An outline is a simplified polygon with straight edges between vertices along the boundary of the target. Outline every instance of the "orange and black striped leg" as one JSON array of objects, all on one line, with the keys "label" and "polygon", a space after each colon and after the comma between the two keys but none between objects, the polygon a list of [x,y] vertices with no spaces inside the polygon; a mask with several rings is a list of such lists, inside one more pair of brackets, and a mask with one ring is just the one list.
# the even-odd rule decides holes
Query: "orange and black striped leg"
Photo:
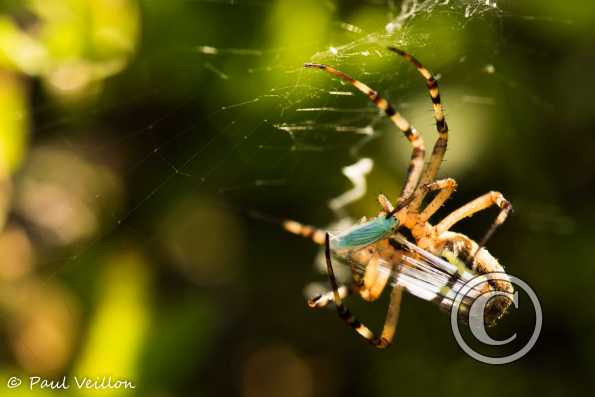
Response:
[{"label": "orange and black striped leg", "polygon": [[283,228],[287,231],[293,234],[298,235],[310,239],[314,242],[319,245],[323,245],[325,240],[325,236],[326,232],[322,230],[316,228],[312,226],[302,224],[296,221],[290,220],[283,220],[282,223]]},{"label": "orange and black striped leg", "polygon": [[510,202],[504,198],[503,194],[493,191],[485,194],[468,203],[454,211],[446,217],[439,223],[436,226],[437,233],[440,234],[450,229],[455,224],[466,217],[470,217],[480,211],[487,209],[493,205],[496,205],[501,209],[498,215],[479,244],[479,247],[483,247],[493,233],[507,218],[512,209]]},{"label": "orange and black striped leg", "polygon": [[451,178],[441,179],[442,180],[435,181],[425,186],[424,190],[424,194],[431,191],[436,190],[440,190],[436,196],[430,202],[420,214],[420,222],[426,222],[435,212],[439,210],[444,203],[452,194],[457,188],[457,184],[455,180]]},{"label": "orange and black striped leg", "polygon": [[327,232],[325,239],[325,255],[327,266],[327,270],[333,293],[333,298],[340,318],[342,319],[350,326],[362,337],[371,344],[379,348],[387,348],[393,340],[398,320],[402,291],[400,287],[394,287],[388,312],[382,334],[378,337],[366,326],[357,320],[343,303],[343,302],[332,267],[329,237]]},{"label": "orange and black striped leg", "polygon": [[[394,52],[403,57],[414,65],[418,71],[426,81],[426,82],[433,105],[434,115],[438,134],[438,138],[434,145],[430,162],[427,168],[421,178],[420,185],[424,185],[433,181],[437,174],[446,151],[448,139],[448,126],[446,121],[439,90],[438,83],[429,70],[424,67],[417,59],[410,54],[396,47],[387,47],[390,51]],[[413,210],[419,208],[424,197],[423,193],[419,198],[413,201],[412,206]]]},{"label": "orange and black striped leg", "polygon": [[365,84],[330,66],[322,64],[307,63],[303,66],[307,68],[318,68],[338,77],[352,85],[367,96],[375,105],[387,115],[398,128],[402,131],[413,147],[411,158],[404,185],[397,205],[402,201],[406,199],[413,193],[421,175],[424,160],[425,150],[423,139],[414,127],[403,117],[395,109],[387,100],[380,96],[378,92],[374,90]]},{"label": "orange and black striped leg", "polygon": [[401,203],[397,208],[393,208],[391,204],[383,194],[378,195],[378,200],[384,211],[390,214],[394,213],[407,206],[411,203],[426,195],[428,193],[437,190],[441,190],[426,207],[420,215],[420,220],[423,222],[427,221],[443,204],[447,200],[457,187],[457,184],[455,180],[451,178],[446,178],[441,180],[435,181],[424,185],[420,185],[413,195],[408,199]]},{"label": "orange and black striped leg", "polygon": [[[334,302],[334,291],[332,290],[322,294],[314,297],[308,300],[307,303],[310,308],[321,308],[326,307],[329,303]],[[338,289],[340,295],[342,299],[344,299],[353,293],[354,287],[346,285],[341,285]]]}]

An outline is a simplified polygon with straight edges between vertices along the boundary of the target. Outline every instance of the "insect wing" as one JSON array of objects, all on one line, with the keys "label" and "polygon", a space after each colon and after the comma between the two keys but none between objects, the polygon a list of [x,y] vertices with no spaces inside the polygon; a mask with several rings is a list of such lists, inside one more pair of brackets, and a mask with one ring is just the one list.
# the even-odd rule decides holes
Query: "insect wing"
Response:
[{"label": "insect wing", "polygon": [[[393,272],[391,279],[393,285],[399,285],[405,288],[411,294],[424,300],[433,302],[440,306],[443,310],[450,311],[457,296],[462,293],[465,298],[462,302],[462,308],[468,307],[483,292],[479,290],[469,289],[468,283],[477,275],[465,268],[460,268],[445,260],[431,253],[416,246],[399,234],[395,238],[407,251],[402,256],[400,264],[396,272]],[[461,316],[467,311],[463,310]]]}]

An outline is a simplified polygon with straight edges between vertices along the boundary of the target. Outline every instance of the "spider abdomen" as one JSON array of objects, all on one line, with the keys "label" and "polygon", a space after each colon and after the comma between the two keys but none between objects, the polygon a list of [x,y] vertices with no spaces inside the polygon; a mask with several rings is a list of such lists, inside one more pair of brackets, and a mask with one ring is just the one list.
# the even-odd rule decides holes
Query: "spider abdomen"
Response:
[{"label": "spider abdomen", "polygon": [[[434,248],[434,253],[458,268],[461,273],[466,270],[478,276],[483,275],[488,275],[487,282],[479,284],[477,288],[479,288],[482,294],[494,291],[499,291],[508,294],[514,294],[514,289],[501,264],[484,248],[478,251],[479,247],[477,243],[468,237],[462,234],[453,232],[444,232],[438,239],[439,243]],[[511,303],[511,298],[502,296],[495,296],[485,305],[484,320],[486,325],[493,326],[506,312]],[[489,277],[489,273],[498,273],[497,277]]]}]

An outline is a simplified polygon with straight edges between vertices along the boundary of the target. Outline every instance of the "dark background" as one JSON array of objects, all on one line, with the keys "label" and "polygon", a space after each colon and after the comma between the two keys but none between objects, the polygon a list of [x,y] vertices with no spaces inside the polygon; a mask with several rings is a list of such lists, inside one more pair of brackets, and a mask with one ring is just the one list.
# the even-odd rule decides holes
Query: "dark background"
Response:
[{"label": "dark background", "polygon": [[[580,1],[551,2],[469,1],[365,1],[118,1],[0,1],[0,367],[2,395],[42,395],[43,391],[5,388],[9,376],[109,376],[133,381],[137,389],[95,392],[116,395],[163,396],[193,395],[296,396],[358,395],[566,395],[593,392],[593,271],[595,151],[593,99],[595,7]],[[536,292],[543,308],[543,329],[536,345],[521,361],[495,367],[472,360],[456,345],[447,316],[431,304],[405,296],[395,345],[380,352],[362,342],[330,310],[310,311],[305,306],[304,287],[314,281],[327,282],[313,265],[319,248],[247,213],[251,211],[325,227],[339,218],[326,204],[353,186],[340,170],[365,156],[374,160],[365,196],[344,209],[353,219],[377,213],[375,198],[380,191],[395,200],[401,186],[410,150],[406,141],[365,98],[328,75],[300,67],[306,61],[331,63],[381,91],[420,129],[429,148],[435,138],[430,101],[422,80],[412,66],[383,49],[390,43],[412,52],[438,77],[452,135],[441,175],[455,178],[460,186],[440,215],[490,190],[502,191],[516,210],[487,246],[512,275],[525,280]],[[492,332],[496,339],[519,333],[512,350],[526,342],[533,314],[525,296],[521,295],[521,307]],[[380,330],[387,298],[371,304],[349,300],[361,320]],[[458,225],[456,229],[478,240],[498,211],[491,209]],[[54,393],[87,394],[73,389]]]}]

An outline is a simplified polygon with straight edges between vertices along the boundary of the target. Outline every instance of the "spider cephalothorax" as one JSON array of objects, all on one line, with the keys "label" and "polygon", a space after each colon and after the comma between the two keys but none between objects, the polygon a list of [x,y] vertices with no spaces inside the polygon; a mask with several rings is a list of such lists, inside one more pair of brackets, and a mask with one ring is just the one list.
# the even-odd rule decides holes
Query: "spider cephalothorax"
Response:
[{"label": "spider cephalothorax", "polygon": [[[413,126],[385,99],[365,84],[328,65],[307,63],[305,68],[318,68],[347,82],[363,93],[390,118],[412,145],[412,153],[404,185],[395,206],[383,195],[379,195],[378,200],[382,210],[376,217],[362,221],[348,229],[337,233],[330,233],[292,221],[285,221],[283,225],[289,232],[310,238],[318,244],[324,245],[327,268],[332,290],[309,300],[309,306],[315,308],[334,302],[341,318],[366,340],[380,348],[387,347],[394,338],[403,288],[422,299],[433,301],[446,310],[451,308],[455,297],[463,285],[478,275],[504,272],[503,267],[483,246],[497,227],[505,221],[511,209],[510,203],[498,192],[489,192],[460,207],[434,225],[428,221],[456,189],[457,184],[452,178],[436,179],[447,146],[448,132],[436,79],[411,54],[390,46],[389,51],[397,53],[413,64],[425,79],[433,105],[438,136],[428,165],[424,168],[425,147],[422,138]],[[343,299],[351,293],[358,293],[365,301],[377,300],[387,285],[392,286],[391,299],[382,333],[379,337],[357,320],[343,304]],[[500,213],[479,244],[462,234],[449,231],[457,222],[494,205],[500,207]],[[498,295],[486,304],[484,322],[492,326],[507,310],[511,300]],[[333,259],[351,266],[353,278],[351,284],[339,286],[334,275],[332,264]],[[478,289],[478,293],[497,291],[511,294],[514,290],[505,276],[499,279],[490,279]],[[424,206],[424,199],[430,191],[436,193]],[[405,238],[399,231],[407,231],[411,238]]]}]

